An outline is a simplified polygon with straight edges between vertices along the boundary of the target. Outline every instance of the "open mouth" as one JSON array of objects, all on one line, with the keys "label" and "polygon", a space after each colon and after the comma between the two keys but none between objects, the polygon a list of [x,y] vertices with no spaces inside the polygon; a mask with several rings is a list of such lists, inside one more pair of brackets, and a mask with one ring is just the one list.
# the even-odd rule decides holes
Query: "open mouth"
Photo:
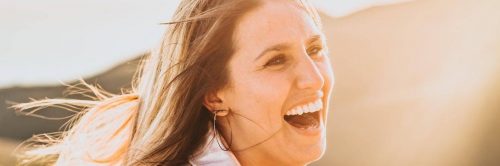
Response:
[{"label": "open mouth", "polygon": [[318,128],[320,124],[320,118],[319,114],[321,109],[323,105],[321,100],[317,100],[317,101],[307,104],[300,106],[298,106],[287,112],[285,116],[284,115],[284,120],[291,125],[297,128],[302,129]]}]

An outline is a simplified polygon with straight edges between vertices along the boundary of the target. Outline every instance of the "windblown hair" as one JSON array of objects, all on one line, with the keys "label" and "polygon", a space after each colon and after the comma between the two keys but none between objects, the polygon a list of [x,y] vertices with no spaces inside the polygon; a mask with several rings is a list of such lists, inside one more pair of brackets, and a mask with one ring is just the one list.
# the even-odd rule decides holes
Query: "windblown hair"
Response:
[{"label": "windblown hair", "polygon": [[[255,8],[262,2],[255,0],[182,0],[171,21],[167,23],[167,31],[159,47],[144,58],[134,78],[131,91],[118,95],[107,93],[94,86],[81,82],[96,96],[94,100],[51,99],[37,100],[27,103],[19,104],[12,106],[20,111],[35,110],[28,113],[33,114],[40,108],[51,106],[69,108],[77,108],[81,110],[73,118],[69,130],[62,132],[37,135],[25,142],[19,149],[20,164],[37,163],[59,165],[185,165],[202,147],[205,143],[211,121],[212,114],[202,105],[204,96],[231,84],[228,71],[227,64],[235,50],[234,41],[234,32],[238,19],[245,13]],[[305,1],[297,0],[318,24],[320,23],[318,15],[312,6]]]}]

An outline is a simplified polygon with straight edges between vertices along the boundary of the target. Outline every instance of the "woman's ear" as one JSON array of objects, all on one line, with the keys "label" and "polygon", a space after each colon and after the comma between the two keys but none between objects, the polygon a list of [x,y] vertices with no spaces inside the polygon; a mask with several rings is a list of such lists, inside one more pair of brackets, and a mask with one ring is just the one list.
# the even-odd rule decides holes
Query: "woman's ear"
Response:
[{"label": "woman's ear", "polygon": [[223,113],[228,111],[220,111],[223,110],[227,110],[227,105],[226,107],[220,94],[215,92],[216,93],[207,93],[204,97],[203,104],[209,111],[213,113],[217,113],[219,116],[225,116],[223,115],[219,115],[220,114],[225,114]]}]

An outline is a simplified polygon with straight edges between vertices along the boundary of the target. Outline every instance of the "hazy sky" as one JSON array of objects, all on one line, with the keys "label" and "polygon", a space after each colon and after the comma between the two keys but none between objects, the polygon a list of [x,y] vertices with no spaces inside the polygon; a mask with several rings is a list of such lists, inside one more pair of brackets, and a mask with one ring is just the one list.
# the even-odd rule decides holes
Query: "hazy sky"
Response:
[{"label": "hazy sky", "polygon": [[[157,46],[164,27],[157,23],[168,20],[177,5],[178,0],[151,0],[147,1],[125,0],[108,1],[92,0],[69,1],[65,0],[0,0],[0,88],[16,85],[20,86],[57,84],[61,81],[70,81],[80,77],[87,77],[109,69],[115,64],[125,61],[148,49]],[[352,0],[344,1],[322,0],[313,0],[320,10],[332,16],[338,17],[347,15],[351,13],[371,6],[385,4],[403,0]]]}]

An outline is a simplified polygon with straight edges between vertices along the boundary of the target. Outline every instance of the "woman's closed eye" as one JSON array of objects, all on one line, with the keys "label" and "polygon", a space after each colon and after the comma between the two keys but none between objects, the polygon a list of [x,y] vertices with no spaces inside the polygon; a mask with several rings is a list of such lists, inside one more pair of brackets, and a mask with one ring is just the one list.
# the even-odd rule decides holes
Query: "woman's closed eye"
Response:
[{"label": "woman's closed eye", "polygon": [[279,54],[273,57],[265,63],[264,67],[273,67],[282,65],[286,63],[287,61],[287,59],[285,55],[283,54]]},{"label": "woman's closed eye", "polygon": [[[271,67],[275,67],[275,68],[283,65],[287,63],[288,59],[285,54],[278,54],[267,61],[263,67],[266,68]],[[307,50],[307,54],[314,59],[316,59],[320,60],[323,55],[321,54],[323,49],[323,47],[319,46],[312,46]]]},{"label": "woman's closed eye", "polygon": [[308,55],[314,58],[317,58],[322,57],[321,51],[323,50],[323,47],[319,46],[314,46],[310,48],[309,48],[307,52],[308,52]]}]

